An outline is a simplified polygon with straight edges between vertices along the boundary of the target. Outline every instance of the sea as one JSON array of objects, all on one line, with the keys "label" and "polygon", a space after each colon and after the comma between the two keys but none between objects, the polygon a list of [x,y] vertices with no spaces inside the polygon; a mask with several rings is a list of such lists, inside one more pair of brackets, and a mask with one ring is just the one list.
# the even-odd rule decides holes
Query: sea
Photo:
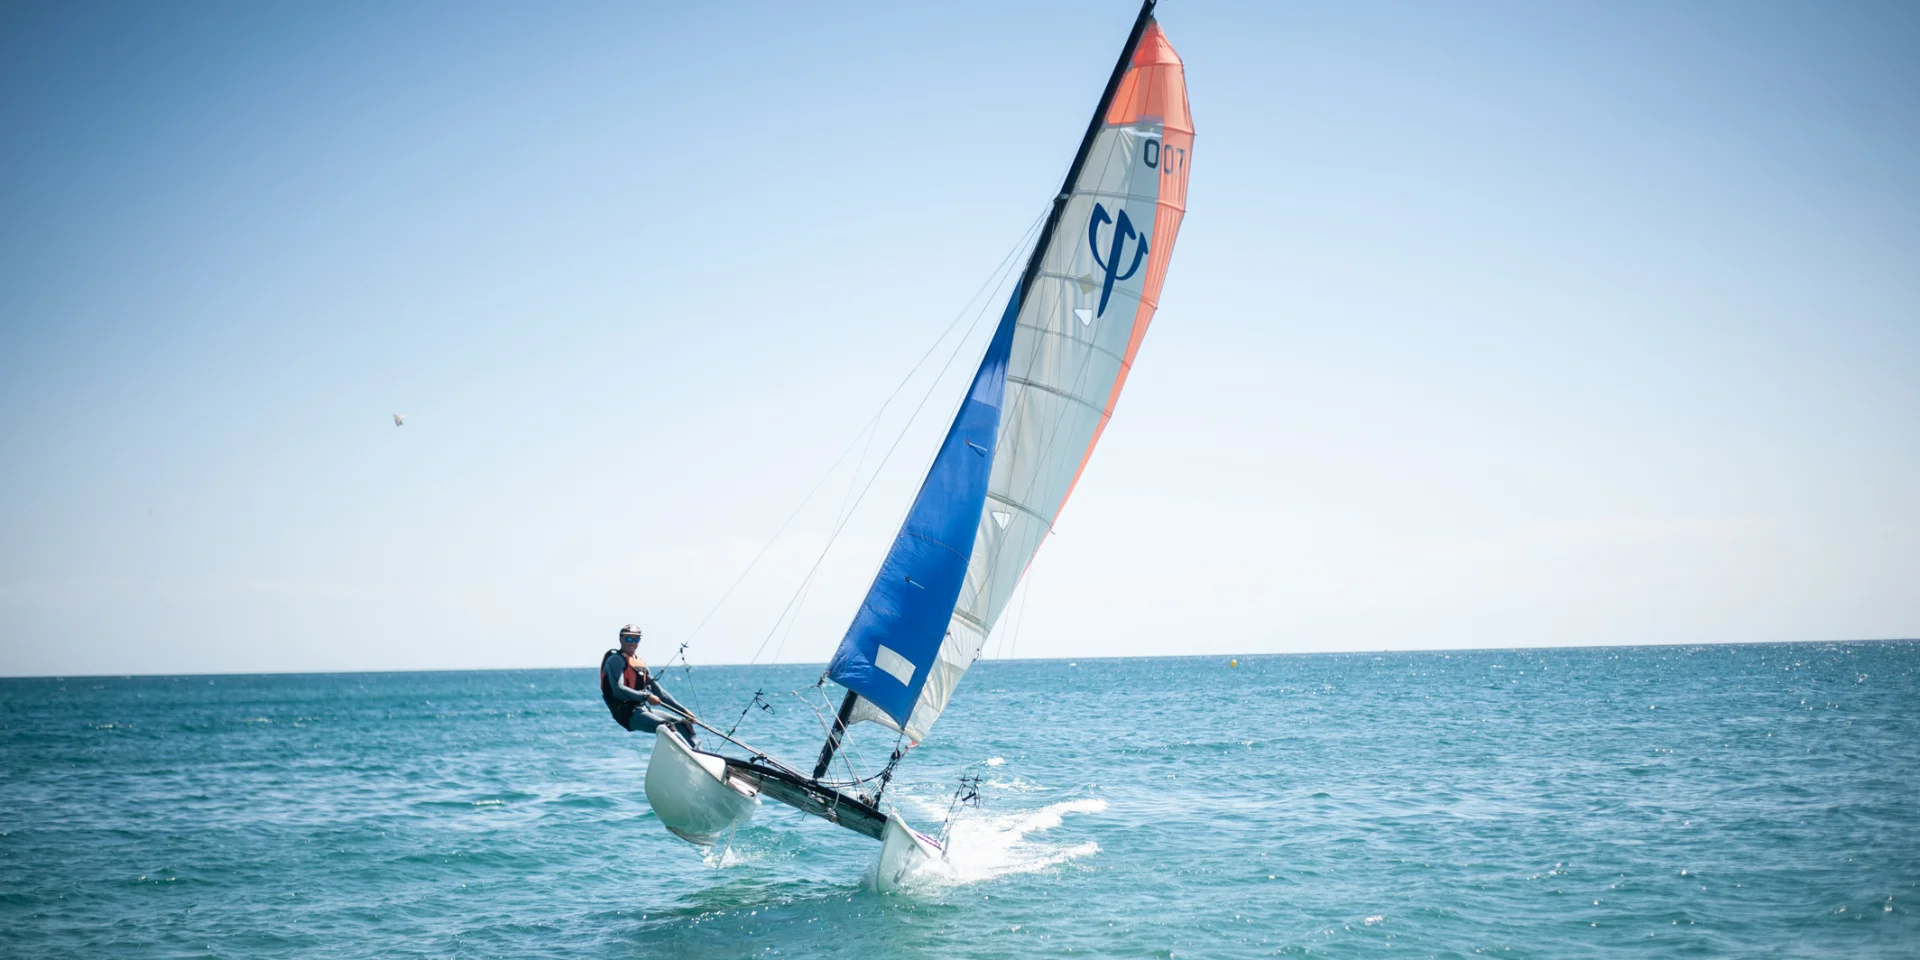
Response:
[{"label": "sea", "polygon": [[[593,663],[562,670],[0,680],[0,956],[89,958],[1152,957],[1920,957],[1920,642],[1841,643],[978,662],[924,744],[906,751],[882,797],[925,832],[947,835],[950,854],[896,894],[872,889],[875,841],[768,801],[725,843],[704,851],[671,836],[652,816],[642,788],[652,738],[617,728],[599,700]],[[669,669],[666,685],[723,731],[798,766],[813,759],[834,688],[817,686],[819,665]],[[847,756],[860,772],[878,771],[895,749],[891,732],[859,726]]]}]

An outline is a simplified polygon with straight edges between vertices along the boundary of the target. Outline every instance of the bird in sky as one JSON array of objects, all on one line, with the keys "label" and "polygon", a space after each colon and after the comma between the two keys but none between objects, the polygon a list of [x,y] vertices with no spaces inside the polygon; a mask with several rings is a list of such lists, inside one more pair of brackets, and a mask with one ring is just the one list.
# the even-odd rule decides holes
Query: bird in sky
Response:
[{"label": "bird in sky", "polygon": [[397,413],[393,414],[394,423],[396,427],[404,426],[405,420],[405,415]]}]

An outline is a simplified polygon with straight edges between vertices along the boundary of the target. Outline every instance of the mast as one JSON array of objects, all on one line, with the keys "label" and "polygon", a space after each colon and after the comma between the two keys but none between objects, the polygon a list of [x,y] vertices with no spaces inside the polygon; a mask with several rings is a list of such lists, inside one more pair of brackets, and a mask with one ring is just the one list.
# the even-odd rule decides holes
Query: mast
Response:
[{"label": "mast", "polygon": [[[1144,0],[1085,132],[1014,291],[1015,303],[1008,311],[1017,319],[1036,280],[1042,260],[1060,221],[1075,184],[1100,133],[1117,92],[1130,66],[1141,38],[1150,22],[1157,0]],[[839,746],[858,700],[858,694],[849,689],[843,699],[813,771],[813,779],[818,780],[824,777]]]},{"label": "mast", "polygon": [[813,779],[817,781],[824,777],[843,736],[856,703],[858,695],[850,689],[844,697],[812,774]]},{"label": "mast", "polygon": [[1062,216],[1074,185],[1081,173],[1147,25],[1151,21],[1156,0],[1144,0],[1139,13],[1117,61],[1061,187],[1053,201],[1052,206],[1016,288],[1021,309],[1037,277],[1042,258]]}]

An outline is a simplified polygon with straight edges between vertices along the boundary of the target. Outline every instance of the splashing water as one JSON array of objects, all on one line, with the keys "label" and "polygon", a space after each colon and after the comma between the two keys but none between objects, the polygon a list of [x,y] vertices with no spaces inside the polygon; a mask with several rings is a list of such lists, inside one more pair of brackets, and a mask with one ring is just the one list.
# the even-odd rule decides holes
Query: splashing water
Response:
[{"label": "splashing water", "polygon": [[1105,799],[1083,798],[1054,803],[1033,811],[1002,814],[966,813],[953,821],[944,859],[926,862],[908,881],[907,887],[924,889],[970,884],[1006,876],[1040,871],[1099,852],[1099,844],[1092,841],[1068,844],[1052,844],[1029,836],[1059,827],[1068,813],[1100,813],[1108,808]]},{"label": "splashing water", "polygon": [[731,842],[718,848],[710,847],[702,854],[702,861],[707,867],[717,869],[729,868],[753,862],[759,859],[757,855],[737,849]]}]

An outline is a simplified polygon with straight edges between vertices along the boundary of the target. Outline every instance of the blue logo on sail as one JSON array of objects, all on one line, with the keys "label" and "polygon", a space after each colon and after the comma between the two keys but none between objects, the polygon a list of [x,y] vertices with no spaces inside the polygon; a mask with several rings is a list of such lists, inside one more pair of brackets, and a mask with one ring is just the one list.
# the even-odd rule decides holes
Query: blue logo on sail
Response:
[{"label": "blue logo on sail", "polygon": [[[1124,209],[1117,210],[1117,222],[1109,216],[1103,205],[1096,201],[1089,225],[1089,244],[1096,265],[1105,271],[1105,279],[1099,304],[1095,316],[1103,315],[1116,281],[1123,281],[1132,277],[1148,253],[1146,238],[1138,234]],[[1104,260],[1100,254],[1099,228],[1104,223],[1114,224],[1111,245]],[[1138,239],[1132,260],[1123,272],[1118,271],[1124,246],[1128,238]]]}]

